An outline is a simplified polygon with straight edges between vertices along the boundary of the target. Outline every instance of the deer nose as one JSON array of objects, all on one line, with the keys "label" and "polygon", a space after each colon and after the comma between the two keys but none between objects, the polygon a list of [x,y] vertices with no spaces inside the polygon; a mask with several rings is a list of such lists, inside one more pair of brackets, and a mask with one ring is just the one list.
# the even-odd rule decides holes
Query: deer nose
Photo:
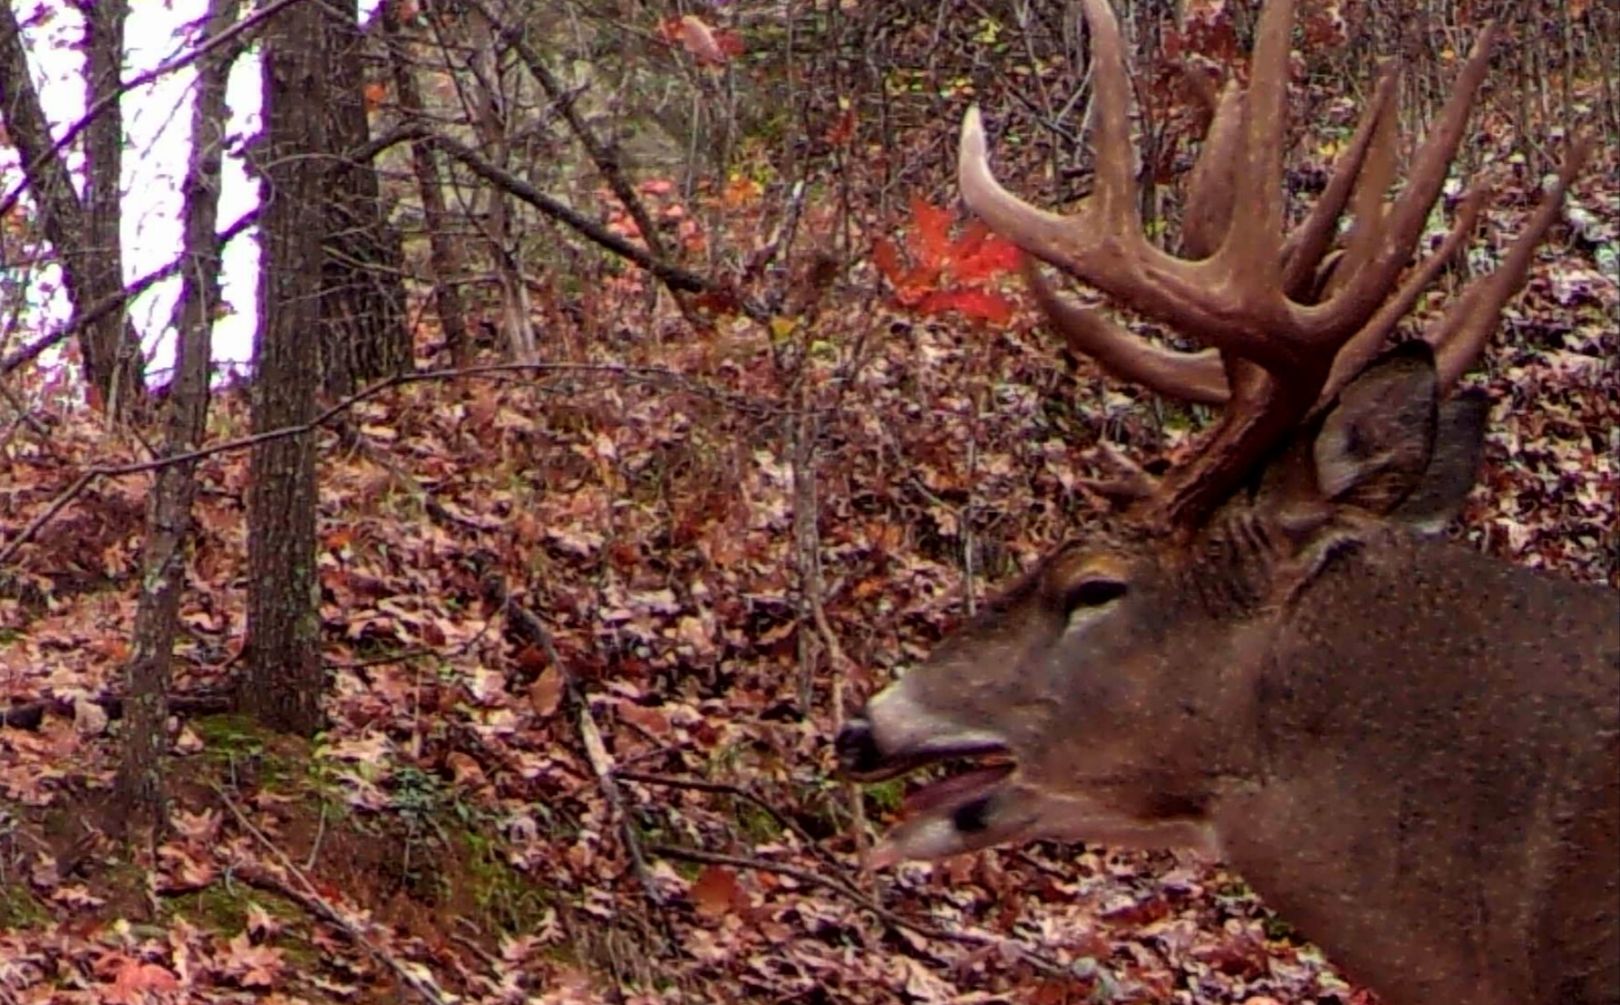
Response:
[{"label": "deer nose", "polygon": [[850,774],[859,774],[874,771],[884,763],[871,726],[866,719],[857,717],[848,721],[843,725],[835,739],[835,749],[841,771]]}]

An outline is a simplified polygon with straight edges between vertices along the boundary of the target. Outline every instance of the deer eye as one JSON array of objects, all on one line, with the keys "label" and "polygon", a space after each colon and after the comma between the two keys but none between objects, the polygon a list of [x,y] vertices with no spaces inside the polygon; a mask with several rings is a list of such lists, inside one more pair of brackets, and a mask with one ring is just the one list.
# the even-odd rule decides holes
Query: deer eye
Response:
[{"label": "deer eye", "polygon": [[1099,577],[1088,577],[1071,586],[1065,594],[1064,601],[1065,610],[1070,613],[1083,608],[1093,608],[1102,606],[1124,595],[1127,591],[1127,586],[1123,581]]}]

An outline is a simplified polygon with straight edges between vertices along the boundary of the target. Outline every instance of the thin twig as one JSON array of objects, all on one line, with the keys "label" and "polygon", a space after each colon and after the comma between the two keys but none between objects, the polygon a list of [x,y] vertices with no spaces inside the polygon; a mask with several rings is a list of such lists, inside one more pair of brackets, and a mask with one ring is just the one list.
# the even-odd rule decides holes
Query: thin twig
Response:
[{"label": "thin twig", "polygon": [[[179,256],[164,265],[142,276],[82,310],[76,310],[68,321],[0,360],[0,376],[5,376],[124,305],[154,285],[177,274],[187,261],[186,256]],[[255,208],[246,212],[227,228],[216,235],[215,247],[221,249],[239,235],[259,222],[260,209]]]},{"label": "thin twig", "polygon": [[[599,138],[575,108],[574,98],[551,71],[537,51],[524,38],[530,19],[513,17],[498,35],[497,42],[511,47],[545,91],[553,106],[564,119],[634,223],[651,252],[662,259],[667,254],[659,237],[656,225],[638,197],[617,156],[617,152]],[[500,21],[482,4],[475,4],[492,25]]]},{"label": "thin twig", "polygon": [[219,47],[232,44],[234,39],[255,28],[284,9],[305,0],[273,0],[224,31],[207,39],[204,43],[120,84],[98,98],[81,117],[55,138],[49,149],[45,150],[21,172],[23,180],[0,200],[0,218],[8,218],[29,185],[28,181],[43,163],[71,146],[78,137],[98,116],[119,103],[123,96],[191,64]]},{"label": "thin twig", "polygon": [[640,843],[614,775],[613,759],[607,751],[583,687],[559,655],[549,630],[538,616],[514,601],[499,574],[492,572],[484,578],[483,589],[486,597],[497,604],[524,637],[540,646],[548,661],[561,675],[571,702],[575,705],[578,716],[577,726],[584,751],[612,816],[618,823],[621,837],[634,872],[649,903],[662,908],[664,900],[647,867]]}]

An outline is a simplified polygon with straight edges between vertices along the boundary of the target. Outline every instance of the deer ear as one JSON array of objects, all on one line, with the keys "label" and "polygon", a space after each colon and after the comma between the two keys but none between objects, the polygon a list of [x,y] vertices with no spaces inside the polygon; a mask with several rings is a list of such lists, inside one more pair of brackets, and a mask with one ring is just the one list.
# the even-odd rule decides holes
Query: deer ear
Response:
[{"label": "deer ear", "polygon": [[1389,515],[1420,486],[1433,458],[1439,415],[1439,392],[1432,350],[1424,341],[1413,341],[1400,345],[1375,361],[1343,389],[1316,436],[1312,448],[1317,485],[1323,499]]},{"label": "deer ear", "polygon": [[1438,535],[1461,510],[1476,480],[1483,449],[1491,400],[1481,389],[1468,389],[1440,403],[1436,433],[1431,459],[1418,485],[1391,513],[1392,518],[1423,534]]}]

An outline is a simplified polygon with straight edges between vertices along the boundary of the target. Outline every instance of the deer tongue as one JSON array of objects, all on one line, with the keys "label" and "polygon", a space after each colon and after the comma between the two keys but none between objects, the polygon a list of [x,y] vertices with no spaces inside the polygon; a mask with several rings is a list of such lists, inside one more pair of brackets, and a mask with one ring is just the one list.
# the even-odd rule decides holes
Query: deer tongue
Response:
[{"label": "deer tongue", "polygon": [[[900,820],[872,850],[867,859],[867,868],[880,869],[906,859],[936,859],[984,845],[986,836],[993,842],[1006,822],[998,820],[992,825],[983,818],[1001,784],[1015,769],[1011,762],[984,767],[947,777],[927,785],[908,796],[904,802]],[[957,818],[963,813],[968,815],[970,823]]]},{"label": "deer tongue", "polygon": [[979,795],[1008,775],[1013,769],[1013,764],[1007,763],[980,768],[949,776],[926,785],[908,795],[902,803],[902,811],[905,816],[923,815],[948,804],[952,805],[966,801],[966,797]]}]

